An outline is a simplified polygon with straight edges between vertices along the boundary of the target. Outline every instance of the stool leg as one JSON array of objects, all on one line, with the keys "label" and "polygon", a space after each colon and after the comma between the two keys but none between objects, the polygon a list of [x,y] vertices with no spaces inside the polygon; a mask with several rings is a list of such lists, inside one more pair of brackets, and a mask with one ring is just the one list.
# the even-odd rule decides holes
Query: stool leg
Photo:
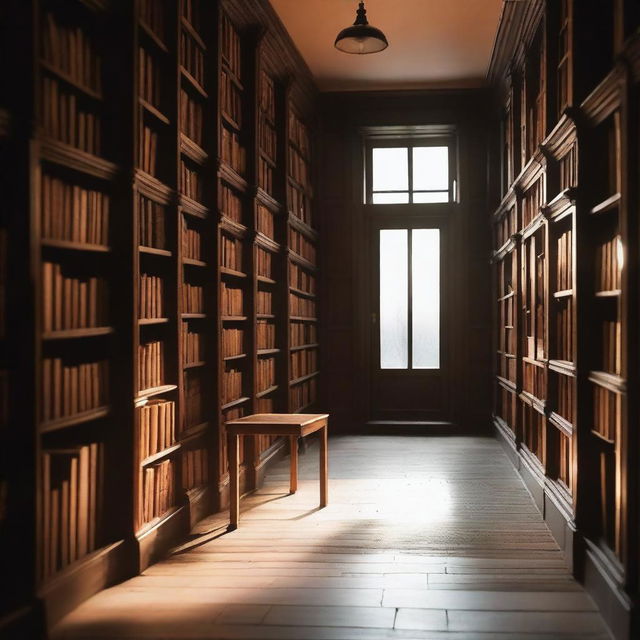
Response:
[{"label": "stool leg", "polygon": [[320,432],[320,507],[322,508],[327,506],[328,500],[328,427],[326,424]]},{"label": "stool leg", "polygon": [[298,486],[298,436],[290,436],[290,493],[292,494],[296,493]]},{"label": "stool leg", "polygon": [[230,528],[235,530],[238,526],[239,518],[239,502],[240,498],[239,491],[239,457],[238,436],[234,435],[228,435],[228,442],[229,473],[230,479]]}]

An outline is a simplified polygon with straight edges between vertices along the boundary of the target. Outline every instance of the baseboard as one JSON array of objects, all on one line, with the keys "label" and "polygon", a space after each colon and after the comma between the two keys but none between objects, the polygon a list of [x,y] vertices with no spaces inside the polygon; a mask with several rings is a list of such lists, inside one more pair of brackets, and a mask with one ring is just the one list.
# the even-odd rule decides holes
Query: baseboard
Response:
[{"label": "baseboard", "polygon": [[544,476],[534,458],[525,448],[517,448],[510,431],[499,419],[494,418],[494,432],[533,498],[553,536],[562,551],[566,563],[574,576],[582,582],[586,590],[596,603],[604,619],[616,640],[631,640],[638,637],[636,629],[634,636],[633,626],[639,624],[634,618],[634,610],[632,602],[622,587],[622,572],[615,562],[601,548],[582,536],[575,526],[569,498],[561,487]]},{"label": "baseboard", "polygon": [[136,573],[140,573],[153,563],[164,557],[168,550],[188,534],[189,530],[188,523],[189,514],[186,505],[177,508],[172,511],[158,523],[135,535],[138,545],[138,557],[136,569]]},{"label": "baseboard", "polygon": [[189,530],[193,529],[194,525],[212,512],[214,507],[211,489],[209,485],[195,488],[187,492],[187,497],[189,509]]},{"label": "baseboard", "polygon": [[38,596],[42,604],[46,625],[49,629],[63,617],[74,609],[87,599],[99,591],[129,577],[126,573],[126,568],[131,566],[130,558],[131,550],[123,539],[90,554],[81,560],[69,566],[40,588]]},{"label": "baseboard", "polygon": [[584,586],[598,606],[603,617],[617,640],[630,640],[638,635],[632,635],[632,603],[630,599],[621,587],[622,578],[620,569],[612,559],[600,548],[591,541],[585,540],[584,574]]}]

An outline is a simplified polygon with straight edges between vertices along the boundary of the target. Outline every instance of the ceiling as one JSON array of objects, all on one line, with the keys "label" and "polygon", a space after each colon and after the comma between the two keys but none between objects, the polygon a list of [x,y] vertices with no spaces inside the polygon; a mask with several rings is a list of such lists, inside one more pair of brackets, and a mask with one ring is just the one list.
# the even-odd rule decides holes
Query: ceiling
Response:
[{"label": "ceiling", "polygon": [[484,83],[501,12],[502,0],[366,0],[367,17],[372,25],[382,29],[389,42],[389,48],[379,53],[362,56],[342,53],[334,48],[333,43],[339,31],[354,22],[358,0],[269,0],[313,73],[320,90],[331,91],[477,87]]}]

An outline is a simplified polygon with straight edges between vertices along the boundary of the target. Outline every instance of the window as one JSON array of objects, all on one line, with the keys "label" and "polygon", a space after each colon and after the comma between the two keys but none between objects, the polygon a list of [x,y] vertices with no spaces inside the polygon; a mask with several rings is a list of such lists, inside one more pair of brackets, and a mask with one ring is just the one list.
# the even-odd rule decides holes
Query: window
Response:
[{"label": "window", "polygon": [[423,229],[380,229],[379,234],[379,255],[380,369],[440,369],[440,230],[436,228]]},{"label": "window", "polygon": [[369,162],[370,170],[367,176],[367,204],[409,204],[446,203],[451,201],[455,182],[451,176],[449,146],[443,144],[429,145],[422,141],[402,146],[386,146],[372,142],[370,147]]}]

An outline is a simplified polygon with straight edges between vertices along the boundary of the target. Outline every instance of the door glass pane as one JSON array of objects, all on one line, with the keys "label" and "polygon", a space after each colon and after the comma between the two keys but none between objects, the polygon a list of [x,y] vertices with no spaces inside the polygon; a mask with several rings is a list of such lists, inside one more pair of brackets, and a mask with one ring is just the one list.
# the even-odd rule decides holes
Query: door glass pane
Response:
[{"label": "door glass pane", "polygon": [[409,203],[409,196],[408,192],[401,193],[386,193],[373,193],[372,196],[373,200],[373,204],[402,204]]},{"label": "door glass pane", "polygon": [[413,190],[448,191],[448,147],[443,146],[441,147],[415,147],[413,150]]},{"label": "door glass pane", "polygon": [[413,369],[428,369],[439,368],[440,364],[440,231],[436,229],[415,229],[412,233],[412,359]]},{"label": "door glass pane", "polygon": [[372,183],[372,191],[401,191],[408,190],[408,150],[405,146],[404,148],[374,148],[372,162],[373,166]]},{"label": "door glass pane", "polygon": [[380,294],[380,368],[385,369],[406,369],[408,365],[408,235],[407,229],[395,230],[380,230],[380,280],[379,284]]},{"label": "door glass pane", "polygon": [[413,203],[445,203],[449,201],[449,193],[445,191],[446,192],[413,192]]}]

